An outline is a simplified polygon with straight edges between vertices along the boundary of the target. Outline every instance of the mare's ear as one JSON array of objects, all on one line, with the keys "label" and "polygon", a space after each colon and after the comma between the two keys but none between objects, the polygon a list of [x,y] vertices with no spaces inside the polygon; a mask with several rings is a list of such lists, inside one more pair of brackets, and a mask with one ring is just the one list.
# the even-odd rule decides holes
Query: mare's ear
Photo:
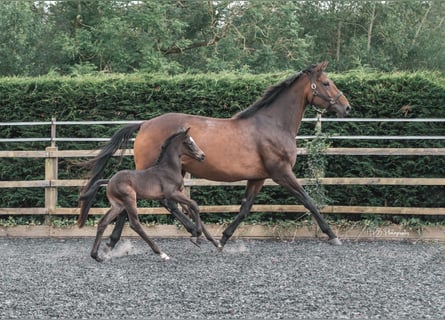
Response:
[{"label": "mare's ear", "polygon": [[320,64],[321,71],[325,71],[325,69],[326,69],[329,62],[328,61],[324,61],[321,63]]},{"label": "mare's ear", "polygon": [[189,127],[185,130],[185,134],[189,134],[188,133],[191,127]]},{"label": "mare's ear", "polygon": [[317,64],[313,66],[312,72],[316,75],[317,78],[323,73],[326,68],[328,64],[328,61],[324,61],[322,62]]}]

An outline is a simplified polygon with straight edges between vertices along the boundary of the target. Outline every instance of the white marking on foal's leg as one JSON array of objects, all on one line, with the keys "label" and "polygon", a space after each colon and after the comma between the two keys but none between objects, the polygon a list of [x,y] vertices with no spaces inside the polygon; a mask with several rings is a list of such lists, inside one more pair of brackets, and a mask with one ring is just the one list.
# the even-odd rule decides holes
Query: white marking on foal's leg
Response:
[{"label": "white marking on foal's leg", "polygon": [[163,261],[168,261],[170,258],[166,253],[162,252],[161,252],[160,256]]}]

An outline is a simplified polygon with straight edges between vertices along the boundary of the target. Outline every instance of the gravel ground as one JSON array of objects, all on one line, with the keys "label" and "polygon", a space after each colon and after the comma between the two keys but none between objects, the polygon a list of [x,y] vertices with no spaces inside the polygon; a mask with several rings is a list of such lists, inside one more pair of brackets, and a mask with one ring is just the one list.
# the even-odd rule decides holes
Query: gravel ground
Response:
[{"label": "gravel ground", "polygon": [[0,238],[0,319],[160,319],[396,319],[445,318],[445,245],[436,243],[378,242],[346,242],[340,247],[334,247],[320,241],[277,241],[239,240],[229,241],[223,252],[218,252],[209,242],[204,242],[200,250],[186,239],[155,239],[172,260],[163,263],[140,239],[123,240],[105,262],[99,264],[88,256],[93,239],[30,239]]}]

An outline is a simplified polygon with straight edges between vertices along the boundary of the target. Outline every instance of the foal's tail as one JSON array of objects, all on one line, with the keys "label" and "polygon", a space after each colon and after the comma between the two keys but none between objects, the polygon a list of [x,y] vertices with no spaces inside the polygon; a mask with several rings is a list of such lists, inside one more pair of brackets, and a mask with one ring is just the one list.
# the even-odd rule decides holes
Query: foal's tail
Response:
[{"label": "foal's tail", "polygon": [[143,122],[130,124],[120,129],[114,134],[110,140],[99,153],[99,154],[92,159],[79,164],[90,169],[90,179],[82,191],[82,194],[79,199],[81,202],[81,212],[77,222],[80,227],[84,226],[88,215],[88,212],[91,207],[93,199],[94,199],[100,185],[107,182],[106,180],[99,180],[102,176],[106,165],[108,161],[114,154],[117,150],[127,145],[132,136],[140,127]]},{"label": "foal's tail", "polygon": [[80,214],[77,221],[79,228],[81,228],[84,226],[88,216],[89,211],[92,205],[96,195],[99,189],[102,184],[107,184],[109,180],[110,179],[98,179],[94,184],[89,187],[89,189],[84,189],[84,192],[80,195],[79,200],[81,203],[80,210]]}]

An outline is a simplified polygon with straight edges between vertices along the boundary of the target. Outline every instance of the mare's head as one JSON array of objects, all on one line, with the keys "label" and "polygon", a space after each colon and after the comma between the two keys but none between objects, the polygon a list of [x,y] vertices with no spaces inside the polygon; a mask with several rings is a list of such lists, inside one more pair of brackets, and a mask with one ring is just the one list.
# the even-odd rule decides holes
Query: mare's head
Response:
[{"label": "mare's head", "polygon": [[339,117],[345,117],[349,112],[351,108],[347,99],[339,89],[336,86],[333,81],[332,82],[324,72],[329,62],[326,61],[321,63],[313,65],[304,71],[308,76],[310,80],[310,89],[306,99],[312,105],[319,106],[328,111],[335,111]]},{"label": "mare's head", "polygon": [[180,131],[178,138],[182,140],[181,146],[180,150],[182,155],[186,155],[199,161],[203,161],[205,158],[205,154],[196,143],[192,137],[188,134],[188,133],[190,129],[189,127],[188,129]]}]

